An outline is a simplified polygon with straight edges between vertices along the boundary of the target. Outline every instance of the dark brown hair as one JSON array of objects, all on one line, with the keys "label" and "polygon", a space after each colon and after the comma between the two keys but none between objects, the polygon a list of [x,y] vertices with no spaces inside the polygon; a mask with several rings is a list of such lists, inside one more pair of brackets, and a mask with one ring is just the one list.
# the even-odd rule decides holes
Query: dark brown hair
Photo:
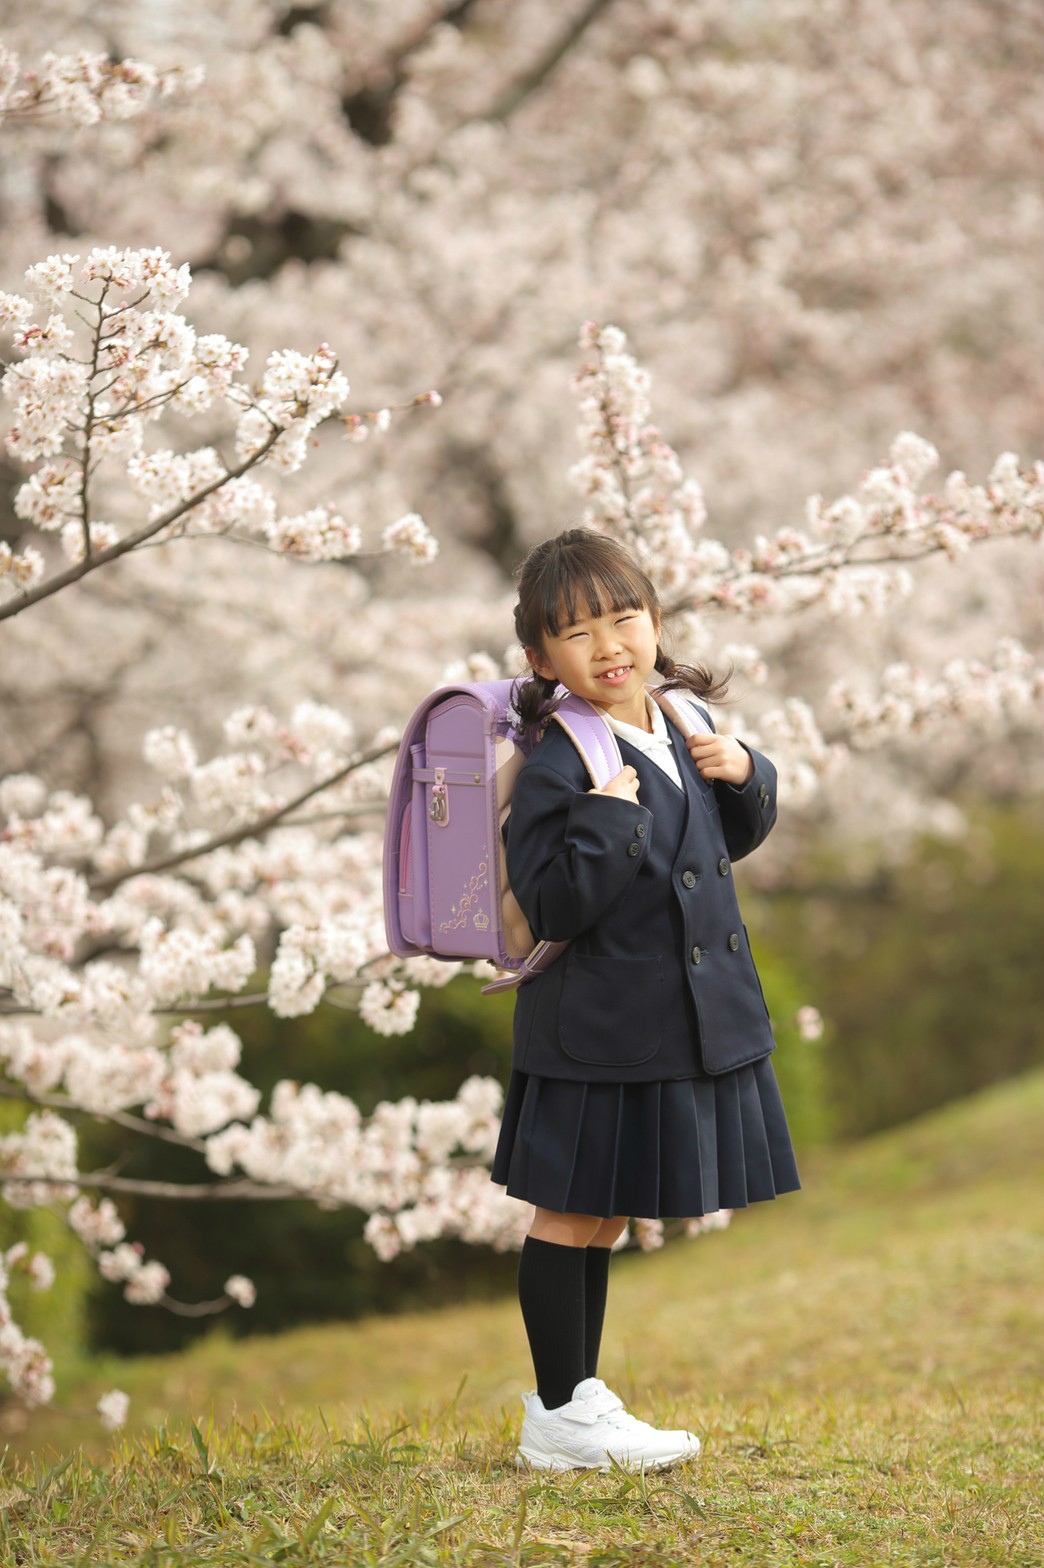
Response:
[{"label": "dark brown hair", "polygon": [[[662,611],[654,585],[632,554],[621,543],[585,527],[565,531],[532,548],[518,570],[518,600],[514,613],[516,635],[523,647],[543,652],[547,636],[555,637],[561,627],[586,617],[596,618],[619,609],[647,610],[655,617]],[[705,699],[720,700],[727,691],[728,679],[717,680],[703,667],[676,664],[658,643],[655,667],[667,688],[684,688]],[[514,695],[523,730],[540,725],[549,718],[561,697],[556,698],[556,681],[534,674],[521,680]]]}]

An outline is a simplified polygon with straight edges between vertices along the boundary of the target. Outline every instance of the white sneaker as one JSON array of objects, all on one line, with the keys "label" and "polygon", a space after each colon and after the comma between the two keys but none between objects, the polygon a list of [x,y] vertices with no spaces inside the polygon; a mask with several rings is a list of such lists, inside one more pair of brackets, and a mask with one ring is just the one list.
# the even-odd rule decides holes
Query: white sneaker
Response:
[{"label": "white sneaker", "polygon": [[629,1469],[658,1469],[698,1453],[700,1445],[694,1434],[681,1430],[658,1430],[627,1413],[621,1399],[598,1378],[586,1378],[576,1385],[570,1402],[548,1412],[536,1391],[522,1396],[525,1413],[516,1461],[517,1465],[556,1471],[583,1467],[609,1471],[612,1458]]}]

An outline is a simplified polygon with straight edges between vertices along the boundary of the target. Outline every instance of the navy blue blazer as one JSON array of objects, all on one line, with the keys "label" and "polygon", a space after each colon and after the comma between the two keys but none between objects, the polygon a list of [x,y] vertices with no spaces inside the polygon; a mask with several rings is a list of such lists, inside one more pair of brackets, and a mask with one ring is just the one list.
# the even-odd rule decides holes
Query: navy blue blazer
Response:
[{"label": "navy blue blazer", "polygon": [[638,749],[621,740],[621,754],[639,775],[639,803],[589,793],[590,781],[570,737],[553,723],[517,776],[506,830],[508,879],[536,939],[571,942],[557,962],[518,989],[514,1019],[513,1067],[532,1074],[584,1081],[635,1082],[721,1074],[768,1055],[775,1047],[764,999],[741,916],[730,867],[763,841],[776,819],[776,772],[770,760],[748,747],[755,771],[743,787],[703,779],[670,718],[666,719],[684,791]]}]

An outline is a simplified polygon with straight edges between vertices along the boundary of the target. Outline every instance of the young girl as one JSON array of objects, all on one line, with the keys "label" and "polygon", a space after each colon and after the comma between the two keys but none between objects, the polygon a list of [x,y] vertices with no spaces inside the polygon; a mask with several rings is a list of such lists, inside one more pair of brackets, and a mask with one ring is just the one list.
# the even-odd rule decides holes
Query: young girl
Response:
[{"label": "young girl", "polygon": [[517,1273],[520,1303],[538,1386],[527,1396],[517,1463],[544,1469],[666,1465],[699,1451],[690,1432],[658,1430],[636,1419],[596,1375],[612,1246],[633,1217],[688,1217],[768,1199],[801,1185],[770,1058],[775,1043],[733,886],[732,863],[757,847],[775,822],[775,771],[768,759],[728,735],[701,733],[686,739],[645,691],[649,679],[709,699],[725,691],[703,670],[674,664],[660,648],[660,608],[650,579],[621,545],[589,530],[574,528],[534,548],[521,566],[515,628],[533,673],[519,691],[523,723],[538,726],[552,714],[559,685],[599,707],[619,739],[624,769],[601,790],[594,790],[568,734],[551,722],[516,780],[506,838],[509,880],[536,939],[570,942],[560,959],[517,990],[513,1064],[491,1179],[536,1208]]}]

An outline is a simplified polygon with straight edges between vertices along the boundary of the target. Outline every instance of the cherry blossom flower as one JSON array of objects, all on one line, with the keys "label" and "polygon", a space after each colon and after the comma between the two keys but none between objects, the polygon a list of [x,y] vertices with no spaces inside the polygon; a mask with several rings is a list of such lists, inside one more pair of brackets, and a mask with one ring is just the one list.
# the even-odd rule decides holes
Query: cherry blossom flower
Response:
[{"label": "cherry blossom flower", "polygon": [[97,1402],[96,1409],[106,1430],[114,1431],[125,1425],[130,1404],[129,1396],[121,1390],[113,1389],[103,1394]]},{"label": "cherry blossom flower", "polygon": [[382,538],[385,549],[400,552],[421,565],[429,563],[437,554],[438,544],[421,517],[415,513],[409,513],[385,528]]},{"label": "cherry blossom flower", "polygon": [[816,1041],[822,1037],[824,1029],[823,1019],[818,1009],[812,1006],[805,1006],[797,1010],[795,1020],[801,1039],[808,1041]]},{"label": "cherry blossom flower", "polygon": [[229,1277],[225,1282],[224,1289],[227,1295],[240,1306],[244,1308],[252,1307],[256,1300],[256,1289],[252,1282],[244,1276],[238,1274]]}]

